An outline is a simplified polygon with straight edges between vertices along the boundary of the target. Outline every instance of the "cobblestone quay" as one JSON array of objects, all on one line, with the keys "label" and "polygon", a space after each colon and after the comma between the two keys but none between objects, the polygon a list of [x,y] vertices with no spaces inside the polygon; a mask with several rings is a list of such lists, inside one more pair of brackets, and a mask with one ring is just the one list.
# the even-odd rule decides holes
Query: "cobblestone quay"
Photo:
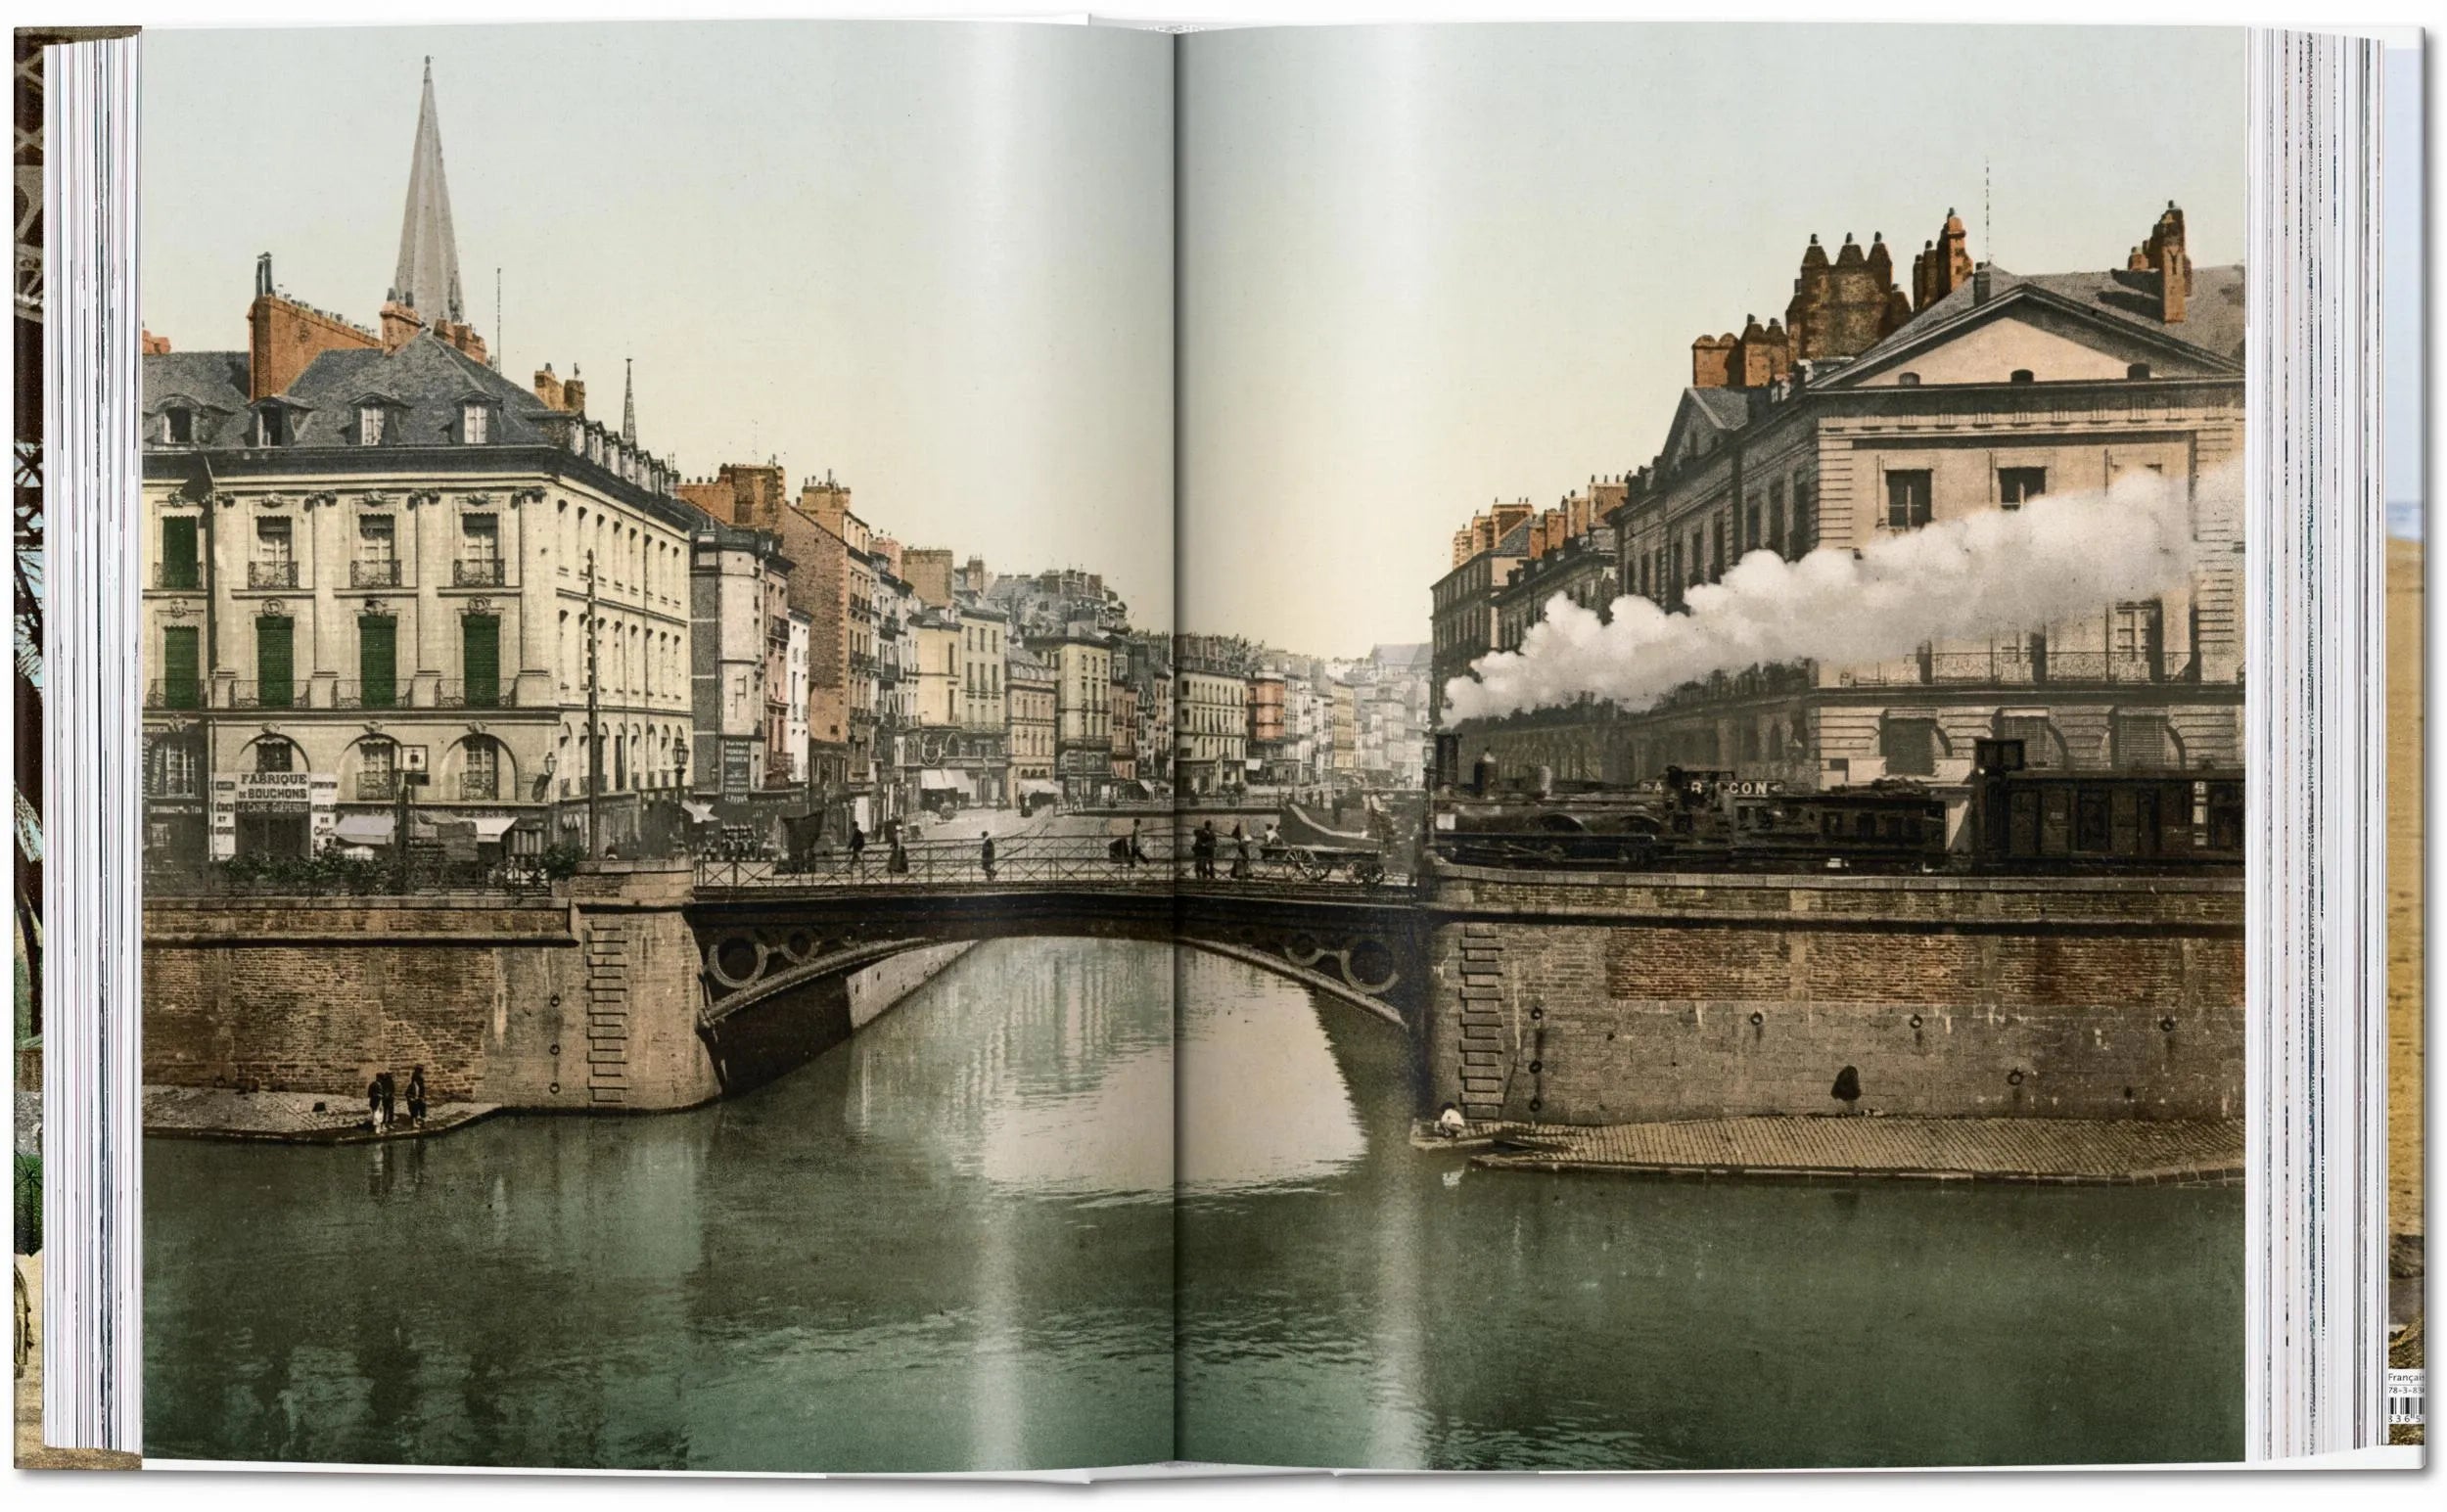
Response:
[{"label": "cobblestone quay", "polygon": [[1430,887],[1432,999],[1425,1035],[1431,1108],[1453,1100],[1472,1119],[1581,1125],[1845,1111],[1832,1092],[1844,1068],[1855,1069],[1860,1110],[1911,1116],[2215,1120],[2238,1117],[2243,1085],[2242,885],[2236,877],[2026,878],[1606,875],[1443,867]]}]

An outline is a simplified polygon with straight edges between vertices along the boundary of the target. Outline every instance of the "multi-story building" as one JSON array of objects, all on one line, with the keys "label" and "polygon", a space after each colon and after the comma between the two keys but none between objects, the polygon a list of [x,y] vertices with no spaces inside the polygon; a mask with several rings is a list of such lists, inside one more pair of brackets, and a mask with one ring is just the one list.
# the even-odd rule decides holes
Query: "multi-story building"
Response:
[{"label": "multi-story building", "polygon": [[1637,475],[1615,518],[1622,583],[1670,609],[1752,549],[1797,558],[1815,548],[1861,548],[1954,516],[2017,508],[2052,491],[2101,488],[2136,471],[2167,478],[2188,505],[2197,566],[2173,591],[2057,623],[2014,627],[1870,666],[1799,662],[1726,672],[1633,714],[1598,706],[1550,710],[1472,729],[1463,759],[1484,751],[1513,772],[1546,765],[1558,776],[1639,780],[1673,761],[1811,787],[1891,776],[1961,783],[1981,736],[2018,738],[2037,767],[2180,769],[2239,766],[2242,696],[2238,519],[2201,481],[2242,448],[2243,285],[2240,268],[2193,268],[2181,211],[2170,206],[2122,267],[2028,277],[1970,261],[1962,222],[1953,216],[1916,261],[1912,296],[1894,288],[1885,248],[1848,243],[1832,265],[1813,241],[1786,323],[1694,343],[1693,373],[1657,460]]},{"label": "multi-story building", "polygon": [[[1009,719],[1006,687],[1008,621],[1004,612],[972,595],[961,603],[962,642],[962,763],[972,785],[971,799],[980,805],[1006,806],[1011,800],[1010,779]],[[982,564],[974,564],[976,578],[983,578]]]},{"label": "multi-story building", "polygon": [[1029,637],[1029,647],[1049,663],[1055,674],[1057,722],[1054,770],[1066,801],[1074,804],[1099,802],[1109,797],[1111,781],[1112,728],[1111,717],[1112,649],[1103,634],[1083,624],[1057,633]]},{"label": "multi-story building", "polygon": [[691,786],[701,802],[713,804],[724,818],[745,819],[750,799],[769,785],[769,764],[787,700],[776,700],[771,684],[786,674],[788,560],[781,557],[777,538],[770,533],[708,522],[693,533],[690,580],[692,620],[690,640],[694,744]]},{"label": "multi-story building", "polygon": [[1327,780],[1339,785],[1347,785],[1357,780],[1359,772],[1359,703],[1357,691],[1350,683],[1338,680],[1330,683],[1327,691],[1330,698],[1330,752]]},{"label": "multi-story building", "polygon": [[1245,787],[1248,683],[1240,676],[1197,667],[1185,661],[1177,664],[1175,682],[1175,785],[1178,791],[1195,795],[1216,796]]},{"label": "multi-story building", "polygon": [[1055,781],[1056,742],[1059,723],[1056,672],[1051,663],[1018,640],[1007,642],[1006,685],[1009,725],[1008,743],[1010,779],[1015,802],[1050,802],[1060,797],[1061,789]]},{"label": "multi-story building", "polygon": [[1110,771],[1115,784],[1135,797],[1139,794],[1138,700],[1135,687],[1128,678],[1126,669],[1117,669],[1110,686],[1111,735]]},{"label": "multi-story building", "polygon": [[1254,673],[1248,680],[1246,765],[1258,781],[1278,786],[1297,782],[1289,757],[1288,684],[1282,671],[1270,668]]},{"label": "multi-story building", "polygon": [[681,483],[679,494],[716,522],[773,533],[791,566],[788,605],[808,617],[808,649],[806,687],[809,729],[808,750],[792,760],[788,780],[803,785],[839,827],[844,823],[841,805],[851,793],[852,609],[854,598],[845,519],[851,491],[830,479],[807,481],[796,502],[789,498],[784,471],[776,464],[724,464],[714,477]]},{"label": "multi-story building", "polygon": [[[697,515],[673,496],[674,471],[583,414],[583,383],[541,372],[531,392],[498,373],[461,312],[450,231],[431,193],[410,195],[399,268],[377,333],[299,302],[274,287],[268,255],[259,261],[246,350],[177,352],[156,338],[143,360],[147,834],[153,855],[170,861],[392,843],[403,773],[427,778],[409,792],[420,814],[466,821],[480,841],[539,847],[558,837],[583,841],[581,804],[566,829],[549,821],[562,796],[582,797],[594,756],[602,756],[599,844],[634,834],[643,794],[675,791],[688,755],[689,532]],[[427,92],[411,181],[440,187],[439,129]]]},{"label": "multi-story building", "polygon": [[1526,556],[1495,595],[1496,650],[1517,650],[1528,628],[1542,619],[1547,605],[1559,596],[1582,608],[1604,615],[1620,592],[1618,552],[1612,527],[1592,522],[1590,500],[1584,495],[1567,499],[1561,509],[1548,511],[1530,526]]},{"label": "multi-story building", "polygon": [[1535,512],[1525,500],[1510,504],[1499,503],[1492,512],[1475,517],[1471,525],[1455,535],[1453,568],[1432,588],[1434,714],[1442,719],[1444,688],[1449,679],[1465,673],[1473,662],[1498,648],[1500,625],[1497,600],[1526,557],[1531,525]]},{"label": "multi-story building", "polygon": [[915,804],[920,752],[908,737],[916,724],[918,661],[916,616],[920,606],[909,584],[894,571],[900,557],[898,544],[878,536],[870,553],[876,576],[875,629],[878,663],[872,812],[880,824],[908,814]]},{"label": "multi-story building", "polygon": [[794,774],[801,785],[811,785],[817,780],[809,765],[809,695],[808,663],[811,634],[811,619],[804,610],[787,609],[786,710],[780,760],[784,769]]}]

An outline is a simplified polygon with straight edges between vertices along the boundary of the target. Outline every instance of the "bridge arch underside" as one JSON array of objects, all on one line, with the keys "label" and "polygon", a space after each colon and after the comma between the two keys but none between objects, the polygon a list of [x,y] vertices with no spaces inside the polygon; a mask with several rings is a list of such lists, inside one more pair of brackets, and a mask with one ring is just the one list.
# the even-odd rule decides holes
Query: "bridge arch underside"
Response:
[{"label": "bridge arch underside", "polygon": [[1410,911],[1394,905],[1287,903],[1233,899],[1211,902],[1159,893],[1095,895],[1079,898],[939,896],[903,906],[865,898],[853,908],[838,903],[700,905],[692,911],[705,995],[701,1031],[725,1092],[738,1093],[789,1073],[842,1042],[854,1031],[850,982],[861,972],[909,952],[955,942],[1037,937],[1123,939],[1185,945],[1266,970],[1415,1034],[1428,1001],[1426,951]]}]

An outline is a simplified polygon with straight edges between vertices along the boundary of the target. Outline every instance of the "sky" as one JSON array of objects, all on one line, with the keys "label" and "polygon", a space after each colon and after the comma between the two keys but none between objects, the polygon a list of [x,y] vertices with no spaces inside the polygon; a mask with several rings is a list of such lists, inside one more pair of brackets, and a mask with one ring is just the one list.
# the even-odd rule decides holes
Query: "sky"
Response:
[{"label": "sky", "polygon": [[1972,254],[2022,274],[2121,266],[2170,198],[2183,204],[2195,265],[2239,261],[2245,228],[2243,34],[2238,29],[1522,25],[1218,31],[1187,38],[1181,98],[1181,619],[1327,654],[1429,637],[1429,588],[1450,567],[1451,535],[1498,497],[1549,506],[1593,476],[1632,472],[1653,458],[1688,375],[1690,340],[1782,314],[1806,242],[1884,233],[1907,287],[1911,258],[1955,207],[1969,226]]},{"label": "sky", "polygon": [[[469,314],[514,375],[583,368],[593,413],[617,421],[623,357],[635,358],[641,439],[692,476],[762,457],[852,482],[861,516],[905,543],[982,554],[996,572],[1072,565],[1105,573],[1142,624],[1231,633],[1324,656],[1428,638],[1429,586],[1448,569],[1452,533],[1497,497],[1540,503],[1652,458],[1686,379],[1691,337],[1781,313],[1806,241],[1885,233],[1902,271],[1952,206],[1969,224],[1973,254],[2024,273],[2120,265],[2170,198],[2185,206],[2195,263],[2236,261],[2244,230],[2241,32],[2231,29],[1560,25],[1312,27],[1194,33],[1182,40],[1177,312],[1171,39],[1108,27],[831,23],[148,32],[143,296],[149,328],[184,348],[239,346],[258,251],[294,297],[371,323],[394,264],[423,57],[432,57]],[[1175,340],[1180,344],[1177,557]]]},{"label": "sky", "polygon": [[781,460],[793,481],[829,471],[853,485],[859,515],[905,544],[982,554],[996,572],[1076,566],[1103,572],[1145,624],[1171,625],[1173,153],[1170,39],[1153,33],[1051,25],[836,23],[147,31],[144,63],[143,306],[148,327],[183,349],[242,348],[256,253],[270,251],[277,282],[295,298],[371,325],[395,268],[424,58],[431,55],[467,315],[522,383],[543,364],[585,378],[589,413],[619,423],[623,358],[634,358],[640,442],[698,477],[727,461]]}]

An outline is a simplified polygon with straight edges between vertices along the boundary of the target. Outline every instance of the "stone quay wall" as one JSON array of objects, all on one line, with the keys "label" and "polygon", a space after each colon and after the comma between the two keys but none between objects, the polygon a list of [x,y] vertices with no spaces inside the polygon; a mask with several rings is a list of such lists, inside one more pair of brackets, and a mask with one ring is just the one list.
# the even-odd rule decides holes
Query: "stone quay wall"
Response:
[{"label": "stone quay wall", "polygon": [[147,902],[144,949],[144,1072],[148,1084],[249,1087],[360,1099],[376,1071],[391,1070],[403,1085],[410,1068],[422,1065],[433,1099],[577,1111],[649,1111],[693,1106],[718,1094],[712,1062],[697,1032],[701,992],[696,943],[681,909],[691,890],[688,871],[640,865],[573,877],[553,899],[521,901],[490,893],[357,899],[157,899]]},{"label": "stone quay wall", "polygon": [[1831,1093],[1843,1067],[1857,1069],[1861,1110],[1916,1116],[2213,1119],[2239,1117],[2243,1087],[2243,893],[2239,878],[2020,878],[1607,875],[1450,867],[1438,873],[1428,908],[1433,995],[1424,1033],[1432,1108],[1455,1101],[1469,1117],[1582,1124],[1846,1111]]}]

